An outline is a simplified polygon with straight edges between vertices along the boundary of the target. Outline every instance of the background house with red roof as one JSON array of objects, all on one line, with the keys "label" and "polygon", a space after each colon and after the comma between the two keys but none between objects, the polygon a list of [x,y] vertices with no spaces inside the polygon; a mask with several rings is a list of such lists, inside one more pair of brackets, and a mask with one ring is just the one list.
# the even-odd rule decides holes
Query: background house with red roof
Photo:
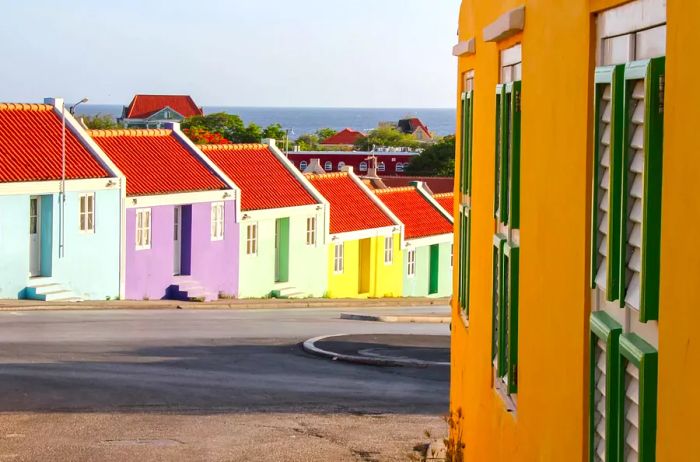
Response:
[{"label": "background house with red roof", "polygon": [[384,149],[370,152],[356,151],[301,151],[291,152],[287,154],[290,161],[302,172],[311,164],[312,159],[318,159],[322,168],[327,172],[336,172],[341,171],[343,167],[350,166],[359,175],[366,174],[370,167],[370,159],[373,155],[377,160],[377,172],[381,175],[402,175],[412,158],[420,154],[418,152],[405,150],[397,148],[382,148]]},{"label": "background house with red roof", "polygon": [[405,225],[404,237],[403,284],[403,295],[408,297],[415,296],[425,296],[446,297],[452,295],[453,221],[451,214],[442,208],[433,197],[421,181],[407,187],[380,189],[374,191],[379,198]]},{"label": "background house with red roof", "polygon": [[124,226],[125,294],[127,299],[217,299],[221,295],[236,296],[238,288],[238,250],[239,242],[238,209],[239,191],[235,184],[204,156],[180,130],[178,124],[171,124],[168,129],[124,130],[92,130],[89,134],[126,177],[126,194],[124,210]]},{"label": "background house with red roof", "polygon": [[198,146],[212,162],[226,174],[241,189],[241,219],[239,297],[257,297],[268,296],[297,298],[310,296],[322,297],[327,289],[327,254],[326,245],[328,234],[329,210],[327,201],[291,163],[276,146],[273,140],[265,140],[265,144],[202,145]]},{"label": "background house with red roof", "polygon": [[323,195],[330,205],[330,223],[327,267],[328,275],[328,294],[331,298],[360,297],[397,297],[402,295],[402,246],[403,224],[369,189],[353,172],[351,167],[344,167],[342,172],[328,173],[308,173],[307,177],[313,186]]},{"label": "background house with red roof", "polygon": [[320,144],[326,147],[331,148],[335,147],[351,149],[357,141],[367,137],[364,133],[350,128],[346,128],[323,140]]},{"label": "background house with red roof", "polygon": [[127,128],[164,128],[166,123],[173,122],[180,122],[186,118],[204,115],[202,108],[197,106],[191,96],[187,95],[160,95],[136,94],[129,105],[123,108],[122,117],[118,119],[118,123]]},{"label": "background house with red roof", "polygon": [[419,141],[432,141],[433,138],[428,128],[420,119],[415,117],[405,118],[398,121],[397,126],[400,131],[406,134],[409,134],[415,137]]},{"label": "background house with red roof", "polygon": [[[123,294],[120,288],[120,211],[123,177],[116,167],[92,141],[80,125],[64,108],[62,99],[47,99],[44,104],[0,104],[0,298],[28,298],[56,301],[115,298]],[[63,166],[63,142],[65,132],[65,176]]]}]

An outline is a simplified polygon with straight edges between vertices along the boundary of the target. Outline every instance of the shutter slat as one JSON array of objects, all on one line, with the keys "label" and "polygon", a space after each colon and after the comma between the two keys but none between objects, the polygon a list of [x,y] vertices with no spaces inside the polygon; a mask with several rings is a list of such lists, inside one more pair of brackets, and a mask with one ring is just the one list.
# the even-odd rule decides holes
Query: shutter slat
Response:
[{"label": "shutter slat", "polygon": [[641,272],[641,249],[635,247],[632,255],[629,260],[628,264],[628,268],[636,272]]},{"label": "shutter slat", "polygon": [[600,254],[605,257],[608,257],[608,239],[607,235],[605,236],[604,236],[600,245],[598,249],[599,254]]},{"label": "shutter slat", "polygon": [[602,289],[606,289],[607,275],[607,262],[604,258],[598,269],[595,280],[596,286]]},{"label": "shutter slat", "polygon": [[632,245],[636,247],[641,248],[642,237],[642,233],[641,226],[640,224],[635,223],[632,229],[632,231],[630,235],[629,242]]},{"label": "shutter slat", "polygon": [[603,154],[601,158],[601,166],[605,167],[606,168],[610,168],[610,147],[608,146],[604,146],[603,150]]},{"label": "shutter slat", "polygon": [[607,84],[603,92],[602,99],[605,101],[611,101],[612,86],[609,84]]},{"label": "shutter slat", "polygon": [[623,406],[624,422],[624,448],[623,461],[639,461],[639,455],[639,370],[631,363],[627,363],[624,373],[625,394],[625,398]]},{"label": "shutter slat", "polygon": [[612,104],[608,101],[602,111],[602,115],[601,118],[602,122],[606,123],[610,123],[611,122],[611,118]]},{"label": "shutter slat", "polygon": [[610,174],[608,169],[605,169],[603,176],[600,183],[600,187],[606,190],[609,190]]},{"label": "shutter slat", "polygon": [[645,105],[643,102],[639,102],[634,110],[632,117],[632,122],[635,124],[643,124],[645,120]]},{"label": "shutter slat", "polygon": [[645,91],[644,80],[639,80],[635,85],[633,90],[632,97],[634,99],[640,100],[645,98]]},{"label": "shutter slat", "polygon": [[606,146],[610,146],[611,142],[611,125],[607,124],[604,129],[603,133],[601,137],[601,143]]},{"label": "shutter slat", "polygon": [[631,164],[630,169],[632,172],[641,174],[643,172],[644,164],[644,152],[641,150],[636,150],[633,158]]},{"label": "shutter slat", "polygon": [[630,144],[632,148],[639,150],[644,149],[644,125],[637,125],[634,130]]},{"label": "shutter slat", "polygon": [[638,310],[640,306],[640,288],[641,290],[640,281],[640,276],[638,273],[634,273],[631,278],[628,286],[627,291],[625,298],[625,303],[630,306]]},{"label": "shutter slat", "polygon": [[600,214],[602,215],[598,230],[603,233],[607,235],[608,231],[609,219],[609,214],[605,213]]},{"label": "shutter slat", "polygon": [[643,181],[642,175],[635,175],[630,192],[633,197],[640,199],[642,199],[644,190]]},{"label": "shutter slat", "polygon": [[604,193],[602,198],[599,204],[599,209],[605,212],[609,212],[609,192],[606,190],[604,190]]},{"label": "shutter slat", "polygon": [[642,224],[643,213],[642,208],[642,204],[641,200],[635,200],[632,209],[630,213],[630,218],[633,222]]}]

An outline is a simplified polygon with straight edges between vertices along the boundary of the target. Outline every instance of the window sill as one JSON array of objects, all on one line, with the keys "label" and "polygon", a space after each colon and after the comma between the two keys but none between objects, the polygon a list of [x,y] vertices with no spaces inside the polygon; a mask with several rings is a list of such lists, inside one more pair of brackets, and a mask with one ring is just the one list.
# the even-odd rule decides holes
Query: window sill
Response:
[{"label": "window sill", "polygon": [[465,328],[468,330],[470,324],[469,319],[466,315],[465,311],[461,308],[458,308],[459,312],[459,316]]},{"label": "window sill", "polygon": [[517,394],[508,394],[506,390],[506,385],[501,378],[497,377],[494,368],[493,373],[493,387],[497,395],[500,397],[504,404],[506,412],[510,414],[514,417],[516,416],[517,406]]}]

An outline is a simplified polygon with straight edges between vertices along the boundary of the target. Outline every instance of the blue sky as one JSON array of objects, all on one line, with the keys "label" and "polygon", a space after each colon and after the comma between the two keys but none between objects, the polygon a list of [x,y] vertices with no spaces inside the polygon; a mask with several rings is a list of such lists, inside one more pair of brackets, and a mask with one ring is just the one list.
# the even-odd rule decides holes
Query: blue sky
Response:
[{"label": "blue sky", "polygon": [[202,105],[332,107],[449,107],[454,105],[456,60],[449,54],[456,40],[459,0],[114,0],[30,0],[26,1],[0,0],[3,20],[0,29],[0,54],[4,59],[0,76],[0,101],[39,101],[46,96],[61,96],[72,102],[87,95],[92,103],[127,104],[134,93],[189,93]]}]

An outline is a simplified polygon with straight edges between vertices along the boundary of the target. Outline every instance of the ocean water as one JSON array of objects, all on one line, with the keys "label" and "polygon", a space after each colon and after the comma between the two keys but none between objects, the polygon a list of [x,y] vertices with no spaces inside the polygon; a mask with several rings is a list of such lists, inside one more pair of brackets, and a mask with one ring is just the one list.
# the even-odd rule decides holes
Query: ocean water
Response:
[{"label": "ocean water", "polygon": [[[390,121],[395,122],[402,118],[409,117],[419,117],[429,128],[433,132],[441,136],[455,133],[455,122],[456,114],[455,109],[417,109],[395,108],[296,108],[236,107],[204,106],[205,114],[223,112],[239,115],[246,124],[251,122],[264,127],[274,123],[280,123],[283,127],[292,129],[295,136],[314,132],[320,128],[328,127],[338,130],[348,127],[358,130],[365,131],[376,127],[379,122]],[[118,105],[96,105],[86,104],[78,107],[76,113],[80,115],[110,114],[116,118],[121,116],[122,106]]]}]

